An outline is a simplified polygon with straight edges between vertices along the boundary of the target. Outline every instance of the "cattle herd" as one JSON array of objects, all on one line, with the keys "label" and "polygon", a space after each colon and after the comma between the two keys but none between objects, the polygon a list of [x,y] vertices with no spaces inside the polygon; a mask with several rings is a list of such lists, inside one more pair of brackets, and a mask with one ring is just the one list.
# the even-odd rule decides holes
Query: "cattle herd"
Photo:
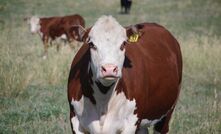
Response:
[{"label": "cattle herd", "polygon": [[[40,37],[43,43],[44,47],[43,59],[47,59],[48,47],[52,45],[52,42],[56,40],[59,41],[61,42],[57,43],[57,51],[59,51],[60,45],[62,40],[66,45],[67,41],[72,48],[72,43],[76,37],[74,37],[76,33],[75,33],[71,30],[74,29],[75,26],[80,26],[83,28],[85,28],[85,21],[83,17],[77,14],[73,14],[75,15],[62,16],[44,17],[40,17],[34,16],[23,19],[29,24],[31,33],[34,34],[38,34]],[[130,13],[130,9],[132,4],[132,0],[121,0],[121,13],[124,14],[128,14]]]},{"label": "cattle herd", "polygon": [[83,44],[73,59],[68,80],[67,93],[70,110],[70,121],[73,134],[83,134],[87,133],[94,134],[148,134],[148,126],[154,126],[153,134],[165,134],[169,132],[169,123],[179,96],[181,86],[182,74],[182,57],[179,44],[170,32],[158,24],[145,22],[146,23],[132,24],[129,26],[121,26],[113,16],[100,16],[92,27],[85,28],[85,20],[79,14],[61,17],[39,18],[35,16],[28,19],[31,28],[31,32],[39,34],[43,42],[45,50],[44,55],[46,58],[48,45],[57,38],[70,42],[75,40]]}]

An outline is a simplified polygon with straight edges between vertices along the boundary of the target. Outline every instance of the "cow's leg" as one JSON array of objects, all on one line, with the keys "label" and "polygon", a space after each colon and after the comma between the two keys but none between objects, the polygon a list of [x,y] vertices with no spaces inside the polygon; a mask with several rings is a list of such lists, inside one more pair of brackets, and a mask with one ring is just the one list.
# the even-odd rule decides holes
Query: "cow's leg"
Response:
[{"label": "cow's leg", "polygon": [[168,133],[169,129],[169,122],[171,118],[171,116],[173,112],[174,109],[173,109],[169,111],[166,116],[161,119],[161,121],[160,121],[156,124],[154,126],[154,134],[164,134]]},{"label": "cow's leg", "polygon": [[132,1],[128,1],[128,5],[127,8],[128,8],[127,11],[128,9],[127,13],[130,13],[131,5],[132,5]]},{"label": "cow's leg", "polygon": [[125,8],[125,14],[128,14],[128,3],[126,3]]},{"label": "cow's leg", "polygon": [[78,119],[73,110],[73,108],[71,108],[70,115],[70,119],[72,131],[73,134],[84,134],[84,133],[81,127]]},{"label": "cow's leg", "polygon": [[75,46],[74,42],[76,41],[70,41],[72,42],[68,42],[69,47],[72,51],[74,48],[74,44]]},{"label": "cow's leg", "polygon": [[73,39],[71,34],[68,30],[65,30],[69,32],[67,32],[65,33],[67,37],[67,41],[69,45],[69,46],[72,50],[74,48],[74,44],[72,43],[75,43],[75,40]]},{"label": "cow's leg", "polygon": [[127,0],[125,4],[125,13],[128,14],[130,13],[131,5],[132,5],[132,1],[128,0]]},{"label": "cow's leg", "polygon": [[59,42],[56,43],[56,49],[58,53],[60,49],[60,47],[61,44],[58,44],[61,42],[57,43]]},{"label": "cow's leg", "polygon": [[48,39],[49,41],[48,37],[44,37],[43,39],[44,51],[43,55],[43,59],[46,59],[48,54]]},{"label": "cow's leg", "polygon": [[123,13],[124,4],[124,0],[121,0],[121,12],[119,13]]},{"label": "cow's leg", "polygon": [[71,48],[72,51],[77,45],[77,43],[74,39],[73,41],[69,43],[69,47]]},{"label": "cow's leg", "polygon": [[127,0],[122,0],[121,3],[121,7],[123,15],[124,14],[126,13],[127,4]]},{"label": "cow's leg", "polygon": [[[53,44],[53,42],[51,38],[50,41],[47,41],[51,43],[49,43],[51,47]],[[49,40],[49,39],[48,38],[48,40]]]}]

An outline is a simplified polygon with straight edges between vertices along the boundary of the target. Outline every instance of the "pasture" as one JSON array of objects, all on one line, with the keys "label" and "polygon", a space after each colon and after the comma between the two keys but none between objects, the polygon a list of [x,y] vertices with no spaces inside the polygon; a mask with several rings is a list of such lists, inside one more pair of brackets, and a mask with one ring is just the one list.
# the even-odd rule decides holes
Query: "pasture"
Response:
[{"label": "pasture", "polygon": [[109,14],[115,17],[121,24],[125,26],[142,22],[155,22],[164,26],[176,37],[180,44],[183,56],[183,77],[181,94],[172,119],[170,123],[170,134],[221,134],[221,28],[221,0],[187,0],[183,1],[173,0],[133,0],[131,15],[123,15],[119,14],[120,8],[120,0],[61,0],[31,0],[1,0],[0,3],[0,134],[33,134],[43,134],[47,133],[64,134],[70,134],[69,111],[67,96],[67,81],[71,62],[75,54],[79,47],[72,49],[67,46],[63,46],[60,52],[56,52],[56,46],[49,48],[49,52],[48,59],[43,60],[41,56],[43,51],[43,45],[38,35],[31,35],[27,23],[23,21],[23,18],[33,15],[44,16],[59,16],[78,13],[85,18],[87,27],[93,25],[97,18],[104,14]]}]

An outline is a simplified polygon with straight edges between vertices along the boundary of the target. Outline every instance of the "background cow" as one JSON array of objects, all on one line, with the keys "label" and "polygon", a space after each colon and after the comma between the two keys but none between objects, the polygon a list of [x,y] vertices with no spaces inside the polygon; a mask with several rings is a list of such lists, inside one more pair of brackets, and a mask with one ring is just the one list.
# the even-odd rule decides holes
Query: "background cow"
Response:
[{"label": "background cow", "polygon": [[[70,45],[71,40],[72,42],[74,38],[73,32],[71,32],[71,27],[77,25],[81,25],[79,26],[85,27],[85,22],[83,18],[79,15],[75,14],[76,15],[72,15],[60,17],[55,17],[41,18],[34,16],[33,16],[27,20],[30,25],[30,29],[33,34],[37,32],[40,36],[43,42],[44,46],[44,58],[46,58],[47,54],[47,50],[49,45],[49,41],[50,41],[50,45],[52,41],[58,38],[65,40],[63,41],[68,41]],[[58,50],[60,45],[58,43],[57,46],[57,50]]]},{"label": "background cow", "polygon": [[74,28],[79,34],[79,41],[83,41],[84,44],[76,55],[72,63],[68,83],[68,99],[70,107],[70,117],[73,133],[77,133],[110,134],[122,133],[120,134],[148,133],[147,126],[154,125],[154,132],[164,134],[169,131],[169,122],[179,95],[182,75],[182,60],[180,48],[176,39],[163,27],[152,23],[144,23],[124,28],[111,16],[103,16],[97,20],[94,26],[84,31],[79,27]]},{"label": "background cow", "polygon": [[130,13],[131,6],[132,4],[132,0],[121,0],[121,13],[125,13],[126,14]]}]

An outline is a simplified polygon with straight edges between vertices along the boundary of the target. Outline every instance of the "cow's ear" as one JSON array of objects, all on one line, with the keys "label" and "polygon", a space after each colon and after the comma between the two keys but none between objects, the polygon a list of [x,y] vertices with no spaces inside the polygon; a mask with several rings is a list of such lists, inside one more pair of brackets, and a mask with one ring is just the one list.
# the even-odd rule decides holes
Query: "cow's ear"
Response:
[{"label": "cow's ear", "polygon": [[76,40],[81,42],[85,42],[87,38],[89,31],[89,29],[86,29],[80,25],[75,25],[71,27],[70,30],[72,37]]},{"label": "cow's ear", "polygon": [[126,28],[126,31],[128,39],[127,41],[130,42],[137,42],[138,40],[142,35],[143,34],[142,29],[144,26],[143,24],[136,24],[138,25],[133,25]]}]

